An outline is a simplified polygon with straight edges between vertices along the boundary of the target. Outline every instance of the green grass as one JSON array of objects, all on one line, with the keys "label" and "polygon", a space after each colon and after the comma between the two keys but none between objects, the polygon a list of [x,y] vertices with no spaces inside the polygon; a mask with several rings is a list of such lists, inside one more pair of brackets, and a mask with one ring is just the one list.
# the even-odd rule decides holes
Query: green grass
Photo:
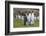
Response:
[{"label": "green grass", "polygon": [[14,22],[13,25],[14,28],[18,27],[39,27],[39,20],[34,20],[34,24],[28,25],[26,25],[24,26],[24,20],[18,19],[14,19],[13,22]]}]

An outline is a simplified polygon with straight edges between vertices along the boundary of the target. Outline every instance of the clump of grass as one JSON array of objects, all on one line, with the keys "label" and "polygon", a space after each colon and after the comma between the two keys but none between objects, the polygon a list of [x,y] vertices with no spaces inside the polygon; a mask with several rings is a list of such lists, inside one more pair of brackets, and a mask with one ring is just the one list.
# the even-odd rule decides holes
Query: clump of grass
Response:
[{"label": "clump of grass", "polygon": [[18,19],[14,19],[13,22],[13,26],[14,28],[19,27],[39,27],[39,20],[38,19],[34,20],[34,23],[30,25],[24,25],[24,20]]}]

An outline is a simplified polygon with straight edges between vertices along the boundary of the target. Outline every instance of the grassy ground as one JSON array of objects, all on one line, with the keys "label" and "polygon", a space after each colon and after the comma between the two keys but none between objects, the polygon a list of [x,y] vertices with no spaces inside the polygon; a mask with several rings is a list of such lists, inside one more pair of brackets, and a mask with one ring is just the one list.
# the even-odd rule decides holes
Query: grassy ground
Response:
[{"label": "grassy ground", "polygon": [[26,25],[24,26],[24,21],[20,19],[14,19],[13,21],[14,23],[13,24],[14,28],[18,27],[39,27],[39,20],[34,20],[34,24],[28,25]]}]

